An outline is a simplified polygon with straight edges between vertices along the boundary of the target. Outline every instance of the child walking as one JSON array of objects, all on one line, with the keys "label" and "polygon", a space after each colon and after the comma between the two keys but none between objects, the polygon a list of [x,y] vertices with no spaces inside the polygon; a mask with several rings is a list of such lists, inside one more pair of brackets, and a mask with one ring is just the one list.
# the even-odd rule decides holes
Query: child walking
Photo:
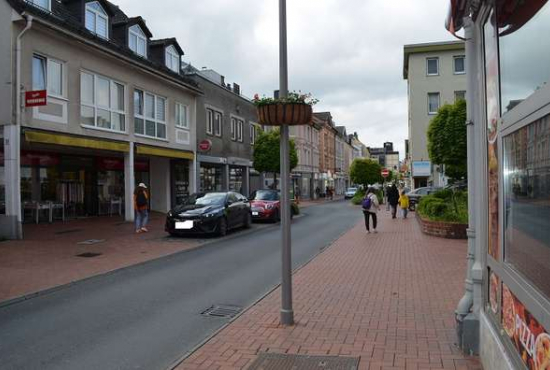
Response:
[{"label": "child walking", "polygon": [[407,194],[407,190],[405,189],[403,189],[399,198],[399,202],[398,200],[401,209],[402,209],[403,218],[406,219],[407,217],[409,205],[409,198]]}]

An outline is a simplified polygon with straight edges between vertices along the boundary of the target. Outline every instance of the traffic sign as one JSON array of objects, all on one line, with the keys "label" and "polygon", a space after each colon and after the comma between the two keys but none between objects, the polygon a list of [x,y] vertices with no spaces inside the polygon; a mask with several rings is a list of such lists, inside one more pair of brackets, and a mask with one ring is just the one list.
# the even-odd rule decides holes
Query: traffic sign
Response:
[{"label": "traffic sign", "polygon": [[382,169],[381,173],[382,177],[386,178],[387,177],[389,176],[389,170],[387,169]]}]

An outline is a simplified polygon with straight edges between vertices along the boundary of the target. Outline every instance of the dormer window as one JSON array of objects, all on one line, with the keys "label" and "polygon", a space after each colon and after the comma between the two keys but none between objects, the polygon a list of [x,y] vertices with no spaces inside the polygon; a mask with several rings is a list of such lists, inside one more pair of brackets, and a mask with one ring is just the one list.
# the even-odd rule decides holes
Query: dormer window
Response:
[{"label": "dormer window", "polygon": [[169,69],[177,73],[179,73],[180,65],[180,56],[174,46],[168,46],[166,49],[165,55],[165,59],[166,65]]},{"label": "dormer window", "polygon": [[43,10],[51,11],[50,4],[50,0],[28,0],[30,1],[27,1],[31,3],[37,7],[41,8]]},{"label": "dormer window", "polygon": [[85,25],[88,30],[103,38],[108,39],[108,17],[105,11],[97,1],[93,2],[86,3],[85,21]]},{"label": "dormer window", "polygon": [[135,25],[129,28],[129,48],[135,53],[143,57],[147,57],[147,38],[145,34],[139,25]]}]

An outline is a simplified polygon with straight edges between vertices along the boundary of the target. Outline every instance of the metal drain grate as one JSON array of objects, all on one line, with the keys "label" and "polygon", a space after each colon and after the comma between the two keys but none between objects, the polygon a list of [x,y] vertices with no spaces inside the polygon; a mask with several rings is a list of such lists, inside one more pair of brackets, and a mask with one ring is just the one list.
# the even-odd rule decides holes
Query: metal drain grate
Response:
[{"label": "metal drain grate", "polygon": [[86,253],[83,253],[76,255],[77,257],[90,258],[96,257],[102,255],[102,253],[88,252],[84,252]]},{"label": "metal drain grate", "polygon": [[67,229],[69,230],[64,230],[56,232],[53,234],[60,235],[65,234],[74,233],[82,231],[82,229]]},{"label": "metal drain grate", "polygon": [[105,239],[88,239],[90,240],[86,240],[81,242],[76,243],[79,245],[91,245],[100,243],[105,242]]},{"label": "metal drain grate", "polygon": [[250,370],[331,370],[358,370],[359,358],[350,357],[328,356],[313,356],[288,354],[266,353],[259,353],[258,357],[247,370]]},{"label": "metal drain grate", "polygon": [[230,305],[214,305],[200,313],[201,315],[208,316],[220,317],[225,318],[233,318],[242,311],[241,307]]}]

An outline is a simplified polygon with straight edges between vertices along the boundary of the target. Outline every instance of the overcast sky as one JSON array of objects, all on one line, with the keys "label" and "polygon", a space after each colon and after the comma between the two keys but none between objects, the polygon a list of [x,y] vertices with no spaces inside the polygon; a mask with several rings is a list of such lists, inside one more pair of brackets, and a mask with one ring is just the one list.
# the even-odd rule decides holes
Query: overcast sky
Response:
[{"label": "overcast sky", "polygon": [[[330,111],[337,125],[345,125],[349,133],[358,132],[360,140],[367,145],[380,147],[386,141],[393,141],[403,159],[405,140],[407,136],[407,86],[402,77],[404,44],[451,40],[452,36],[443,27],[448,8],[449,0],[287,0],[288,23],[289,89],[312,93],[320,101],[314,111]],[[130,16],[142,15],[155,38],[176,37],[185,53],[184,60],[198,68],[207,67],[215,70],[226,77],[226,82],[237,82],[241,87],[243,94],[252,97],[255,93],[270,95],[278,86],[278,0],[111,0]]]}]

